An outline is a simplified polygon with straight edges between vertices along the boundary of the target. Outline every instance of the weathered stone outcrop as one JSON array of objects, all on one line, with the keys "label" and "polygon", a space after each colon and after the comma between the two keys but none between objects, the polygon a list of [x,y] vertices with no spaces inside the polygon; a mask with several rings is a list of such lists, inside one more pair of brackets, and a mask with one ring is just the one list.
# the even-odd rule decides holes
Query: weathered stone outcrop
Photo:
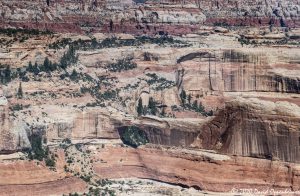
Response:
[{"label": "weathered stone outcrop", "polygon": [[106,148],[100,150],[94,157],[103,161],[94,163],[94,167],[97,174],[103,178],[119,178],[134,177],[158,180],[174,184],[194,187],[201,190],[221,192],[229,192],[234,188],[251,188],[259,190],[268,190],[266,189],[299,191],[299,167],[293,164],[279,162],[261,159],[237,157],[230,157],[207,152],[199,151],[175,149],[156,149],[146,148],[138,149]]},{"label": "weathered stone outcrop", "polygon": [[0,154],[5,153],[3,154],[15,152],[23,149],[30,148],[30,144],[27,136],[28,126],[24,123],[20,121],[16,121],[14,122],[10,119],[9,114],[9,106],[5,97],[0,97],[0,117],[1,115],[0,122]]},{"label": "weathered stone outcrop", "polygon": [[[29,0],[0,0],[0,177],[0,195],[57,195],[89,191],[99,179],[137,177],[208,191],[227,192],[235,188],[248,188],[299,191],[300,177],[300,58],[299,48],[300,30],[299,0],[278,1],[274,0],[159,0]],[[40,156],[34,149],[27,158],[24,153],[34,145],[34,136],[38,136]],[[55,31],[59,33],[19,30],[12,28],[24,28]],[[140,137],[127,132],[142,133]],[[41,161],[26,159],[39,157]]]},{"label": "weathered stone outcrop", "polygon": [[165,1],[161,2],[153,1],[148,1],[136,4],[133,0],[121,1],[115,1],[105,0],[97,2],[92,0],[84,1],[50,1],[49,5],[44,1],[40,0],[30,1],[13,1],[1,0],[1,26],[8,26],[32,28],[45,29],[62,32],[81,32],[89,28],[94,31],[111,32],[123,32],[139,34],[153,34],[161,32],[167,32],[170,34],[184,34],[191,33],[199,28],[199,24],[205,23],[210,25],[225,26],[233,25],[238,26],[266,26],[299,27],[299,9],[297,0],[279,3],[269,0],[260,2],[249,0],[241,2],[237,0],[233,1],[216,1],[212,2],[207,0],[193,1]]},{"label": "weathered stone outcrop", "polygon": [[72,119],[65,120],[62,118],[58,121],[51,123],[47,131],[47,136],[50,140],[53,139],[61,139],[65,138],[80,139],[88,139],[107,138],[112,139],[119,138],[118,133],[114,129],[113,119],[109,119],[108,115],[104,113],[98,112],[95,110],[90,110],[92,111],[76,112]]},{"label": "weathered stone outcrop", "polygon": [[[85,182],[80,179],[75,177],[71,177],[69,178],[59,179],[54,181],[50,181],[45,183],[30,184],[26,184],[0,185],[1,193],[1,195],[6,196],[21,196],[34,195],[38,196],[51,195],[59,195],[68,194],[71,192],[82,192],[86,191],[86,187]],[[34,173],[35,170],[30,171]]]},{"label": "weathered stone outcrop", "polygon": [[87,185],[82,179],[75,177],[71,176],[65,172],[64,167],[65,163],[64,156],[63,152],[60,150],[57,152],[58,156],[56,163],[56,171],[51,170],[41,161],[38,165],[35,161],[21,160],[5,160],[7,161],[0,160],[0,176],[1,174],[0,185],[1,195],[7,196],[10,195],[17,196],[15,195],[20,195],[24,196],[29,195],[35,195],[39,196],[46,195],[57,195],[68,194],[72,192],[83,192],[87,189]]},{"label": "weathered stone outcrop", "polygon": [[291,162],[300,162],[300,148],[299,150],[300,144],[300,131],[299,127],[300,117],[299,107],[297,105],[286,102],[276,102],[264,101],[256,99],[252,99],[248,100],[244,99],[239,99],[228,102],[224,110],[220,111],[216,117],[202,127],[199,138],[202,148],[211,149],[215,149],[220,152],[237,155],[257,157],[272,159],[278,159]]},{"label": "weathered stone outcrop", "polygon": [[[291,93],[300,94],[300,78],[297,76],[298,70],[292,73],[288,71],[289,67],[297,68],[297,64],[288,63],[281,65],[277,65],[276,63],[272,63],[270,59],[274,58],[274,54],[270,54],[266,52],[256,51],[253,54],[245,50],[226,50],[217,52],[203,51],[188,53],[178,58],[177,62],[179,67],[178,72],[178,76],[181,75],[180,79],[184,89],[188,91],[188,93],[202,95],[203,95],[213,92],[268,92]],[[179,73],[184,69],[184,75]],[[197,71],[194,70],[198,67]]]},{"label": "weathered stone outcrop", "polygon": [[[199,126],[206,120],[198,119],[199,120],[191,119],[160,119],[153,117],[143,117],[138,120],[130,122],[130,125],[135,125],[141,129],[145,132],[150,143],[161,145],[176,146],[189,146],[192,144],[199,133]],[[126,128],[123,126],[117,129],[121,129]]]},{"label": "weathered stone outcrop", "polygon": [[300,131],[298,125],[300,121],[300,117],[299,106],[288,102],[279,102],[265,101],[257,99],[245,99],[239,98],[227,102],[225,108],[220,110],[215,116],[204,120],[192,121],[176,119],[172,120],[171,119],[159,120],[152,117],[142,118],[137,121],[129,121],[131,125],[137,126],[146,133],[150,143],[162,145],[177,146],[182,146],[186,147],[190,146],[207,149],[213,149],[223,153],[244,156],[256,157],[293,162],[300,162],[299,146]]}]

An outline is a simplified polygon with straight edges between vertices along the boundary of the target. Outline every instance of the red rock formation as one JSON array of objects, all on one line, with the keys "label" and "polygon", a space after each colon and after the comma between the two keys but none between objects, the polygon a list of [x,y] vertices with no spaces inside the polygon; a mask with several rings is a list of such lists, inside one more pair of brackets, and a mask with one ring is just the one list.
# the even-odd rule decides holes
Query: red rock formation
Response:
[{"label": "red rock formation", "polygon": [[42,162],[29,161],[22,160],[0,161],[0,191],[1,191],[0,195],[6,196],[11,195],[20,195],[24,196],[31,195],[57,195],[68,194],[72,192],[82,192],[86,191],[86,183],[79,178],[71,176],[65,173],[64,168],[65,163],[63,151],[58,150],[58,156],[56,163],[56,167],[57,171],[52,171]]},{"label": "red rock formation", "polygon": [[[89,31],[114,32],[124,32],[137,34],[141,34],[145,33],[150,34],[154,32],[164,31],[170,34],[185,34],[191,32],[203,23],[210,25],[225,26],[231,25],[236,26],[287,26],[292,28],[299,27],[299,13],[296,11],[297,7],[297,1],[282,2],[279,4],[271,0],[265,1],[255,1],[250,0],[244,1],[210,1],[206,0],[194,1],[165,1],[158,3],[155,1],[148,1],[144,4],[135,5],[131,0],[125,1],[98,1],[91,0],[78,2],[70,1],[60,1],[50,2],[49,7],[45,1],[37,0],[29,2],[27,1],[8,1],[2,0],[1,5],[3,8],[1,16],[0,27],[6,27],[11,26],[16,27],[35,28],[63,32],[81,32],[85,27],[89,27]],[[34,12],[29,12],[29,10],[34,10]],[[189,25],[197,25],[194,27]]]},{"label": "red rock formation", "polygon": [[[69,177],[71,178],[60,179],[53,181],[49,181],[44,183],[30,184],[24,184],[16,185],[18,184],[8,185],[0,185],[1,195],[6,196],[24,196],[33,195],[37,196],[52,195],[59,195],[68,194],[72,192],[83,192],[87,189],[86,188],[85,182],[75,177]],[[34,173],[34,170],[30,171]]]},{"label": "red rock formation", "polygon": [[225,158],[222,155],[218,161],[218,155],[212,154],[215,158],[210,158],[202,154],[193,153],[178,149],[170,150],[147,149],[113,148],[104,148],[95,156],[95,160],[103,160],[100,162],[95,162],[94,167],[97,174],[103,178],[119,178],[134,177],[158,180],[175,184],[191,186],[204,190],[223,192],[228,192],[235,188],[251,188],[261,190],[271,189],[280,190],[299,190],[299,184],[300,180],[299,175],[299,169],[295,165],[261,159],[236,157]]},{"label": "red rock formation", "polygon": [[285,102],[280,102],[276,103],[254,100],[254,102],[233,101],[228,103],[224,110],[220,111],[219,114],[202,128],[199,138],[202,147],[208,149],[218,149],[220,152],[245,156],[260,157],[272,159],[278,159],[293,162],[300,162],[300,145],[299,141],[300,135],[300,131],[298,127],[300,120],[299,116],[295,115],[286,108],[294,108],[297,112],[298,106]]}]

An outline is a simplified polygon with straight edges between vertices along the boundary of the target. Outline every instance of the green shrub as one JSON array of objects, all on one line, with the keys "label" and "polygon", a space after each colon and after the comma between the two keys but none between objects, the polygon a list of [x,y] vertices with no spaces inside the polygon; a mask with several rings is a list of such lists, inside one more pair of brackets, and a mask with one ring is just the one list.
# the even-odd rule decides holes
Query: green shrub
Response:
[{"label": "green shrub", "polygon": [[86,182],[90,182],[91,178],[91,176],[86,175],[84,176],[80,176],[80,178]]},{"label": "green shrub", "polygon": [[7,28],[5,29],[0,29],[0,34],[4,34],[8,36],[16,36],[17,34],[24,35],[49,35],[54,34],[48,30],[45,31],[41,31],[36,29],[19,29]]},{"label": "green shrub", "polygon": [[45,160],[46,166],[51,167],[55,167],[56,163],[55,164],[55,159],[52,155],[51,159],[50,157],[47,157]]},{"label": "green shrub", "polygon": [[18,111],[23,110],[23,105],[21,104],[17,104],[12,106],[11,105],[10,110],[14,111]]},{"label": "green shrub", "polygon": [[[12,72],[10,67],[9,65],[5,65],[7,67],[4,69],[0,69],[0,81],[2,84],[6,84],[10,82],[13,78]],[[3,65],[1,66],[2,68],[3,66]]]},{"label": "green shrub", "polygon": [[113,72],[120,72],[124,70],[128,70],[135,69],[137,66],[137,64],[131,61],[134,59],[132,57],[128,57],[126,58],[118,60],[116,63],[109,64],[106,68],[110,71]]},{"label": "green shrub", "polygon": [[22,85],[23,84],[19,83],[19,87],[17,92],[17,96],[20,100],[21,99],[23,98],[23,94]]},{"label": "green shrub", "polygon": [[29,138],[31,145],[31,150],[29,152],[29,158],[33,160],[34,159],[41,161],[46,157],[46,154],[44,149],[42,145],[42,136],[35,134],[34,134],[29,137]]},{"label": "green shrub", "polygon": [[140,98],[138,102],[137,110],[138,116],[140,116],[144,113],[143,110],[142,99]]},{"label": "green shrub", "polygon": [[151,85],[154,86],[153,88],[158,91],[161,90],[173,87],[174,85],[175,87],[175,83],[172,81],[170,81],[163,77],[159,77],[157,74],[153,73],[147,73],[146,76],[147,76],[151,79],[147,79],[146,81],[151,87]]},{"label": "green shrub", "polygon": [[88,50],[99,49],[108,48],[112,48],[128,46],[139,46],[145,44],[156,44],[162,46],[166,46],[168,45],[182,47],[188,47],[191,45],[187,43],[179,40],[177,40],[170,36],[164,36],[166,35],[157,37],[142,36],[138,36],[134,38],[136,39],[118,39],[115,37],[111,38],[107,38],[99,42],[94,38],[91,40],[85,41],[87,40],[81,40],[81,39],[73,41],[69,38],[65,38],[61,40],[55,42],[49,45],[49,48],[54,49],[60,49],[64,48],[68,45],[72,45],[76,50],[84,50],[84,51]]},{"label": "green shrub", "polygon": [[[26,70],[35,74],[36,75],[41,72],[48,72],[48,73],[56,70],[60,68],[62,69],[66,69],[69,66],[76,63],[78,61],[78,57],[76,54],[76,52],[73,46],[71,45],[66,53],[65,52],[60,60],[59,64],[51,62],[48,58],[49,57],[46,57],[43,64],[42,65],[38,65],[36,62],[34,66],[32,66],[31,61],[26,69]],[[62,77],[63,79],[67,76],[63,75],[61,75],[61,79]]]},{"label": "green shrub", "polygon": [[141,145],[148,143],[148,139],[146,133],[142,130],[139,128],[135,126],[131,126],[127,127],[124,127],[119,129],[119,133],[122,141],[123,141],[123,143],[133,147],[136,148]]}]

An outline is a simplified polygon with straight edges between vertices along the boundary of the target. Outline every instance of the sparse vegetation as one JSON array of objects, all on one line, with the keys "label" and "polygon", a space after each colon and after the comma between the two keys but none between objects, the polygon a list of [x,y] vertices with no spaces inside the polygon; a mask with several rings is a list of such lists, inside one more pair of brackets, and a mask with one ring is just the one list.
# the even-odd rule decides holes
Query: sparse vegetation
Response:
[{"label": "sparse vegetation", "polygon": [[148,139],[146,133],[142,130],[139,128],[135,126],[131,126],[127,127],[124,127],[119,129],[119,133],[122,141],[123,141],[123,143],[133,147],[136,148],[141,145],[148,143]]},{"label": "sparse vegetation", "polygon": [[186,93],[184,89],[183,89],[180,94],[180,98],[183,106],[184,104],[185,106],[186,98]]},{"label": "sparse vegetation", "polygon": [[156,115],[158,111],[157,106],[156,107],[157,103],[153,98],[154,97],[150,97],[148,107],[148,112],[152,115]]},{"label": "sparse vegetation", "polygon": [[141,116],[143,114],[143,110],[142,99],[140,98],[138,102],[137,110],[138,116]]},{"label": "sparse vegetation", "polygon": [[167,80],[167,79],[163,77],[159,77],[157,74],[153,73],[147,73],[146,76],[147,76],[151,79],[147,79],[146,81],[150,86],[154,86],[152,88],[157,91],[173,87],[174,85],[175,87],[175,83],[173,81]]},{"label": "sparse vegetation", "polygon": [[[182,107],[185,109],[191,110],[198,113],[202,114],[204,116],[213,116],[213,112],[212,110],[208,111],[205,110],[205,108],[201,102],[200,101],[198,105],[198,101],[197,99],[192,102],[194,103],[191,103],[192,97],[190,94],[187,96],[185,91],[184,88],[180,94],[180,98],[182,103]],[[172,106],[172,111],[180,111],[180,109],[175,105]]]},{"label": "sparse vegetation", "polygon": [[45,162],[46,166],[51,167],[55,167],[56,164],[54,155],[50,155],[52,156],[47,156],[45,160]]},{"label": "sparse vegetation", "polygon": [[252,43],[248,40],[250,39],[245,38],[242,34],[240,38],[238,38],[238,40],[242,46],[251,44]]},{"label": "sparse vegetation", "polygon": [[231,25],[226,22],[217,22],[213,23],[214,26],[227,27],[231,27],[229,26]]},{"label": "sparse vegetation", "polygon": [[[76,63],[78,61],[78,57],[76,54],[75,49],[71,46],[70,46],[67,52],[63,54],[62,58],[60,60],[59,64],[51,62],[47,57],[45,59],[43,64],[42,65],[38,65],[36,62],[34,66],[33,67],[31,62],[29,62],[29,64],[27,68],[27,71],[34,73],[36,75],[41,72],[45,72],[49,73],[58,69],[65,69],[69,66]],[[74,75],[73,76],[74,78]]]},{"label": "sparse vegetation", "polygon": [[[14,79],[18,77],[23,81],[26,82],[30,79],[26,76],[27,72],[34,73],[32,74],[37,75],[41,72],[45,72],[49,73],[55,71],[59,69],[65,69],[69,66],[76,63],[78,61],[78,57],[75,53],[75,50],[71,45],[69,49],[66,53],[65,52],[61,59],[59,64],[51,62],[47,57],[45,59],[43,63],[44,64],[38,65],[36,61],[34,65],[30,62],[29,63],[25,70],[18,69],[12,70],[9,65],[4,66],[0,64],[0,83],[3,84],[7,84],[13,80]],[[74,73],[71,74],[72,80],[74,77]],[[5,67],[4,69],[2,68]]]},{"label": "sparse vegetation", "polygon": [[80,178],[86,182],[88,183],[89,181],[90,183],[91,177],[92,176],[85,175],[80,177]]},{"label": "sparse vegetation", "polygon": [[23,105],[21,104],[14,104],[16,105],[12,105],[10,108],[11,111],[18,111],[23,110]]},{"label": "sparse vegetation", "polygon": [[35,134],[33,134],[29,137],[31,145],[31,150],[28,151],[28,155],[29,159],[33,160],[34,159],[41,161],[45,158],[46,158],[46,153],[42,145],[42,136]]},{"label": "sparse vegetation", "polygon": [[[12,72],[10,66],[8,65],[5,66],[4,65],[0,66],[1,68],[2,66],[2,69],[0,69],[0,80],[1,84],[5,84],[9,83],[12,79],[13,75],[12,77]],[[4,66],[5,68],[4,70],[3,68]]]},{"label": "sparse vegetation", "polygon": [[54,155],[50,153],[50,151],[48,147],[44,148],[43,145],[43,139],[41,135],[37,134],[32,134],[29,138],[31,146],[31,147],[32,148],[27,150],[28,158],[31,160],[45,161],[46,166],[51,167],[49,168],[54,168],[56,164]]},{"label": "sparse vegetation", "polygon": [[[158,110],[157,105],[159,104],[152,98],[154,97],[150,97],[149,100],[148,106],[143,106],[142,103],[142,99],[140,98],[138,102],[137,110],[138,116],[149,114],[152,115],[157,115],[159,111]],[[164,114],[163,110],[161,114]]]},{"label": "sparse vegetation", "polygon": [[54,49],[60,49],[64,48],[68,45],[72,45],[75,49],[86,50],[99,49],[108,48],[112,48],[128,46],[139,46],[145,44],[156,44],[162,46],[166,46],[168,45],[174,47],[187,47],[191,45],[187,43],[179,40],[177,40],[170,36],[164,36],[166,35],[162,36],[155,37],[143,36],[139,36],[134,38],[136,39],[118,39],[115,37],[111,38],[107,38],[99,42],[94,38],[95,39],[87,40],[89,41],[78,39],[80,40],[72,41],[71,39],[67,38],[60,40],[49,45],[49,48]]},{"label": "sparse vegetation", "polygon": [[17,93],[17,98],[22,99],[23,98],[23,94],[22,85],[23,84],[19,83],[19,87]]},{"label": "sparse vegetation", "polygon": [[49,35],[53,34],[52,32],[48,30],[44,31],[42,31],[35,29],[21,29],[17,28],[18,29],[9,28],[1,29],[3,28],[0,29],[0,34],[2,34],[6,35],[10,37],[13,37],[17,35],[17,34],[24,35]]},{"label": "sparse vegetation", "polygon": [[107,69],[112,72],[119,72],[133,69],[137,67],[137,64],[133,62],[132,63],[133,57],[126,57],[128,58],[121,59],[116,62],[117,63],[112,63],[106,66]]},{"label": "sparse vegetation", "polygon": [[153,61],[158,61],[158,56],[156,56],[148,52],[145,52],[143,56],[144,56],[144,61],[150,61],[155,60]]}]

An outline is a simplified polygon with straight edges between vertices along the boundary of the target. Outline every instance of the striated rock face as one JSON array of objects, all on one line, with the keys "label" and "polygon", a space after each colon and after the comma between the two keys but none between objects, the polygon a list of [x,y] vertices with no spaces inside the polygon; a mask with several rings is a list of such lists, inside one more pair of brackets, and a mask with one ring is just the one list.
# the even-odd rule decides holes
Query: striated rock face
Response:
[{"label": "striated rock face", "polygon": [[279,162],[273,162],[268,160],[249,158],[233,157],[200,151],[173,149],[133,149],[107,148],[99,151],[94,157],[103,161],[99,163],[95,161],[94,167],[97,174],[104,178],[121,178],[134,177],[151,179],[168,182],[174,184],[184,184],[202,190],[228,192],[235,188],[255,188],[259,190],[273,189],[278,190],[299,190],[299,167],[292,164],[286,164]]},{"label": "striated rock face", "polygon": [[52,139],[56,139],[71,138],[76,139],[93,138],[97,139],[98,138],[109,138],[111,139],[118,138],[118,133],[114,130],[114,126],[108,116],[102,113],[95,111],[88,111],[84,112],[76,112],[74,118],[69,120],[65,120],[61,115],[61,121],[55,122],[50,124],[51,128],[47,132],[47,138]]},{"label": "striated rock face", "polygon": [[[49,0],[34,0],[28,1],[0,0],[0,191],[0,195],[60,195],[75,192],[86,193],[96,187],[106,188],[99,179],[136,177],[204,190],[226,192],[234,188],[251,188],[299,191],[300,135],[300,44],[299,0],[280,1],[276,0],[159,0]],[[31,29],[48,30],[56,33],[35,31]],[[148,140],[147,145],[136,147]],[[40,158],[29,162],[29,158]]]},{"label": "striated rock face", "polygon": [[300,117],[300,109],[297,105],[286,102],[276,102],[264,101],[256,99],[250,100],[235,100],[227,103],[225,109],[219,112],[219,113],[214,119],[204,126],[199,136],[199,140],[201,141],[201,146],[205,148],[216,149],[221,152],[238,155],[276,159],[292,162],[300,162],[299,156],[300,140],[300,131],[299,127]]},{"label": "striated rock face", "polygon": [[11,153],[31,148],[31,145],[28,138],[33,134],[37,134],[48,140],[49,142],[58,140],[62,140],[66,138],[77,139],[98,139],[102,138],[111,139],[116,139],[120,138],[115,128],[118,124],[114,124],[114,118],[110,119],[108,115],[105,113],[94,110],[86,111],[82,112],[66,110],[61,110],[56,107],[49,108],[47,112],[51,111],[51,112],[44,122],[33,122],[32,118],[40,116],[41,111],[35,110],[35,114],[32,115],[24,122],[17,120],[12,120],[9,116],[8,104],[4,107],[0,106],[1,110],[1,122],[2,126],[0,128],[0,153]]},{"label": "striated rock face", "polygon": [[0,122],[1,125],[0,130],[0,153],[9,153],[28,148],[30,148],[30,144],[27,135],[28,128],[27,125],[22,122],[18,121],[14,122],[10,120],[9,115],[9,110],[7,101],[5,97],[2,97],[0,103],[0,117],[1,115]]},{"label": "striated rock face", "polygon": [[[269,53],[267,53],[261,50],[255,50],[250,53],[247,49],[245,50],[228,50],[213,52],[197,52],[189,53],[178,58],[177,62],[181,69],[178,70],[179,74],[183,69],[185,74],[181,74],[181,78],[184,88],[193,93],[204,95],[212,91],[231,92],[269,92],[292,93],[298,94],[300,91],[300,79],[297,75],[298,73],[298,64],[294,64],[279,65],[272,62],[271,58],[276,58],[280,59],[280,56],[276,56],[276,50]],[[296,68],[293,74],[281,71],[290,66]],[[300,57],[296,54],[295,59]],[[194,68],[198,66],[197,72]],[[276,67],[280,66],[281,70]]]},{"label": "striated rock face", "polygon": [[[294,18],[297,18],[297,12],[299,3],[297,0],[280,2],[271,0],[263,1],[264,0],[254,1],[235,1],[220,1],[212,2],[206,1],[204,7],[205,12],[207,16],[207,22],[216,23],[221,23],[239,25],[243,26],[246,25],[253,25],[255,26],[272,24],[277,25],[282,25],[295,26],[299,25],[299,22]],[[227,18],[224,16],[228,16]],[[226,7],[226,9],[223,8]]]},{"label": "striated rock face", "polygon": [[[133,121],[133,125],[137,126],[145,131],[150,142],[154,144],[176,146],[190,146],[216,150],[222,153],[244,156],[257,157],[271,159],[277,159],[289,162],[300,162],[299,146],[300,131],[299,127],[300,115],[300,109],[297,105],[287,102],[277,102],[265,101],[257,99],[242,99],[240,98],[227,102],[225,108],[219,111],[216,116],[206,120],[190,121],[187,119],[182,120],[178,119],[174,120],[169,119],[163,120],[159,120],[148,118],[141,119],[137,122]],[[125,128],[121,126],[119,129]]]},{"label": "striated rock face", "polygon": [[279,2],[271,0],[263,1],[264,0],[255,1],[249,0],[241,2],[237,0],[231,1],[210,1],[206,0],[188,1],[147,1],[137,4],[131,0],[121,1],[111,0],[93,1],[95,0],[81,1],[50,1],[49,5],[44,1],[40,0],[30,1],[13,1],[1,0],[1,26],[13,26],[46,29],[62,32],[80,32],[88,28],[99,31],[106,32],[118,32],[145,33],[149,34],[156,33],[163,31],[173,34],[183,34],[192,32],[198,29],[197,25],[203,23],[214,25],[257,26],[278,26],[299,27],[299,1],[295,0],[283,1]]},{"label": "striated rock face", "polygon": [[[234,157],[218,154],[208,151],[179,148],[165,148],[162,146],[153,146],[149,145],[145,147],[136,149],[108,146],[95,150],[90,150],[93,171],[98,178],[103,179],[114,179],[139,178],[156,180],[186,187],[192,187],[202,191],[229,192],[233,189],[246,188],[264,191],[268,189],[292,191],[299,191],[299,175],[300,169],[298,165],[290,163],[243,157]],[[32,161],[31,162],[24,160],[0,162],[0,174],[4,177],[0,179],[0,187],[2,195],[59,195],[77,192],[82,193],[88,189],[87,184],[82,180],[77,177],[69,177],[70,173],[66,173],[62,167],[67,163],[60,157],[64,154],[59,150],[59,157],[57,161],[57,171],[50,171],[43,163],[39,165]],[[201,195],[200,191],[197,195]]]},{"label": "striated rock face", "polygon": [[1,195],[20,195],[24,196],[29,195],[58,195],[67,194],[71,192],[82,192],[86,190],[86,183],[82,180],[76,177],[71,176],[64,171],[64,167],[65,163],[64,159],[64,155],[62,151],[58,151],[59,158],[56,162],[56,171],[49,170],[42,162],[38,164],[34,161],[20,160],[14,160],[4,161],[0,159],[0,175],[1,173],[0,185]]},{"label": "striated rock face", "polygon": [[[82,180],[81,180],[77,178],[71,177],[69,178],[61,179],[54,181],[50,181],[46,183],[30,184],[25,184],[15,185],[17,184],[9,185],[0,185],[1,191],[1,195],[5,196],[18,195],[22,196],[31,195],[41,196],[46,195],[58,195],[67,194],[74,191],[77,192],[82,192],[86,189],[85,184]],[[35,171],[36,170],[31,170],[31,172]]]},{"label": "striated rock face", "polygon": [[[141,129],[145,132],[150,143],[161,145],[178,146],[189,146],[193,143],[199,132],[199,126],[205,121],[201,119],[195,120],[197,119],[175,119],[177,120],[169,119],[159,119],[151,117],[145,117],[138,120],[139,121],[134,121],[130,122],[130,125],[135,125]],[[123,126],[117,129],[122,129],[127,128]]]},{"label": "striated rock face", "polygon": [[[276,101],[266,101],[258,99],[250,99],[238,98],[227,102],[224,108],[219,110],[214,117],[202,119],[184,118],[178,118],[174,119],[168,118],[161,119],[156,117],[144,117],[137,119],[128,118],[123,116],[109,115],[105,112],[94,110],[87,110],[83,112],[57,109],[44,110],[49,113],[46,124],[42,124],[32,125],[34,132],[44,132],[46,138],[49,142],[66,138],[77,139],[119,139],[118,129],[123,129],[127,126],[137,126],[146,133],[150,143],[161,145],[204,148],[217,150],[218,152],[235,155],[257,157],[271,159],[277,159],[290,162],[300,162],[299,147],[300,129],[299,131],[300,111],[299,106],[288,102]],[[30,147],[27,134],[30,136],[31,132],[26,131],[26,125],[13,123],[17,125],[10,131],[3,126],[1,138],[2,152],[13,152]],[[7,118],[4,118],[3,124],[8,123]],[[39,115],[38,111],[34,112]]]}]

